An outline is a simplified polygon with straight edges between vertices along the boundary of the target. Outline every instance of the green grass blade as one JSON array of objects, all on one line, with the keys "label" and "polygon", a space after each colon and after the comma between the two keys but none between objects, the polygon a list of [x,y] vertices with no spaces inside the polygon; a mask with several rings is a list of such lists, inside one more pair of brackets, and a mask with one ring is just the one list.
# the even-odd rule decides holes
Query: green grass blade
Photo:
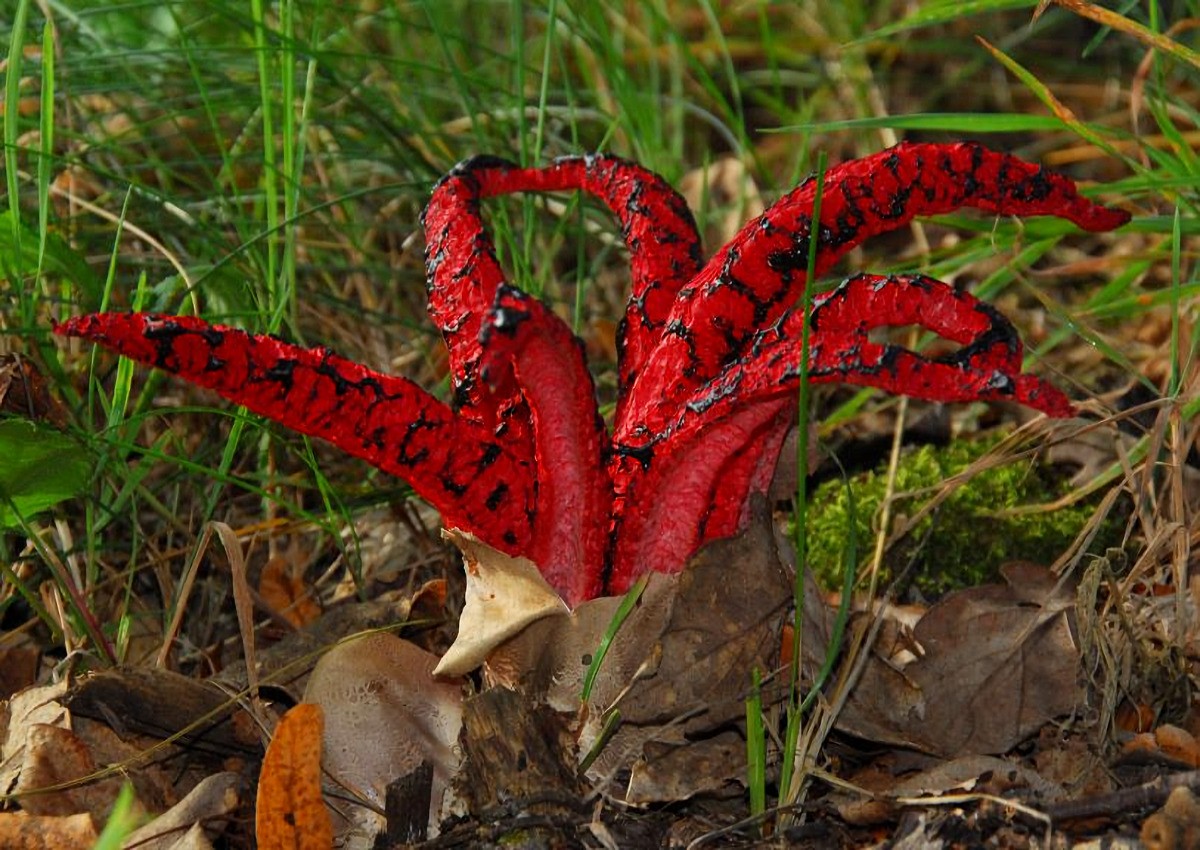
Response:
[{"label": "green grass blade", "polygon": [[621,627],[637,605],[646,588],[649,578],[649,574],[643,574],[623,597],[595,651],[584,677],[581,692],[581,700],[585,703],[589,699],[598,673],[617,634]]},{"label": "green grass blade", "polygon": [[809,427],[811,400],[809,365],[811,337],[810,317],[814,290],[816,263],[820,242],[818,235],[826,168],[826,154],[821,150],[816,157],[815,188],[808,248],[806,285],[798,307],[805,318],[802,329],[800,352],[800,370],[797,409],[797,447],[796,451],[797,485],[793,543],[796,559],[796,573],[793,589],[794,618],[793,622],[792,659],[789,671],[789,692],[785,746],[779,787],[781,799],[789,794],[797,754],[795,749],[802,717],[798,707],[800,701],[803,619],[807,554],[807,538]]},{"label": "green grass blade", "polygon": [[[48,23],[43,29],[41,52],[42,66],[39,123],[39,143],[37,173],[38,219],[38,262],[35,280],[41,285],[43,279],[44,263],[50,226],[49,218],[50,210],[49,193],[54,160],[55,116],[55,48],[52,28]],[[64,292],[64,306],[69,297],[69,292]]]},{"label": "green grass blade", "polygon": [[755,819],[766,812],[766,742],[767,738],[764,726],[760,671],[756,668],[751,671],[752,682],[750,695],[745,702],[747,763],[747,782],[749,793],[750,816]]},{"label": "green grass blade", "polygon": [[18,172],[19,168],[17,143],[20,132],[20,83],[23,65],[24,41],[30,4],[29,0],[18,0],[11,28],[6,65],[5,94],[3,122],[4,156],[9,211],[11,218],[12,242],[18,257],[22,252],[22,239],[20,219]]}]

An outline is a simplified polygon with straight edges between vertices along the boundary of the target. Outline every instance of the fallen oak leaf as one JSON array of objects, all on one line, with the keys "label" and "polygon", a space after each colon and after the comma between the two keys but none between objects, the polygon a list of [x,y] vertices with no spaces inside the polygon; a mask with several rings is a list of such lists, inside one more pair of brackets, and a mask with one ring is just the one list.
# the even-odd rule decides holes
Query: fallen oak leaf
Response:
[{"label": "fallen oak leaf", "polygon": [[257,792],[255,837],[260,850],[329,850],[333,845],[332,823],[321,793],[321,746],[324,721],[322,707],[309,703],[302,703],[293,707],[281,718],[263,759]]},{"label": "fallen oak leaf", "polygon": [[[1031,565],[1011,564],[1001,569],[1005,585],[984,585],[950,593],[932,606],[913,628],[913,638],[922,653],[905,663],[872,655],[836,721],[838,729],[869,740],[912,748],[943,757],[1004,753],[1051,720],[1076,708],[1079,653],[1071,623],[1075,601],[1074,593],[1047,570]],[[821,663],[819,658],[805,657],[806,667]]]},{"label": "fallen oak leaf", "polygon": [[[749,671],[757,668],[765,674],[778,666],[779,636],[784,616],[793,600],[793,583],[779,558],[771,513],[764,499],[756,499],[750,524],[737,536],[711,542],[696,553],[679,577],[674,601],[659,638],[662,660],[653,673],[634,682],[619,703],[624,723],[650,726],[689,716],[683,730],[691,735],[744,716],[744,700],[749,691]],[[730,570],[739,577],[735,583],[729,580]]]},{"label": "fallen oak leaf", "polygon": [[[576,755],[582,760],[601,744],[612,711],[620,712],[620,726],[587,767],[587,777],[603,783],[623,769],[634,769],[623,796],[629,802],[677,800],[739,780],[744,774],[744,739],[739,749],[720,729],[741,724],[751,668],[769,671],[778,666],[779,627],[792,597],[792,584],[778,557],[771,516],[760,499],[751,525],[737,537],[709,543],[696,554],[682,573],[651,575],[638,601],[615,634],[585,704],[579,704],[584,678],[622,600],[618,597],[603,597],[532,619],[503,642],[494,642],[483,666],[485,680],[491,688],[515,689],[531,704],[543,703],[565,715],[579,717],[575,727]],[[511,560],[477,542],[464,559],[470,566]],[[729,583],[729,569],[738,571],[739,582]],[[501,598],[491,602],[502,611],[507,607]],[[696,739],[711,740],[711,745],[696,746]]]},{"label": "fallen oak leaf", "polygon": [[[593,778],[612,777],[615,768],[633,757],[624,799],[635,804],[676,801],[729,784],[743,784],[746,775],[745,702],[751,687],[750,671],[757,669],[764,675],[779,668],[780,630],[793,597],[793,582],[779,558],[772,516],[763,498],[754,501],[750,523],[736,536],[706,543],[678,576],[671,607],[651,651],[658,660],[652,670],[638,672],[616,704],[622,723],[588,772]],[[636,636],[618,633],[617,640],[636,640]],[[728,580],[732,570],[738,581]]]}]

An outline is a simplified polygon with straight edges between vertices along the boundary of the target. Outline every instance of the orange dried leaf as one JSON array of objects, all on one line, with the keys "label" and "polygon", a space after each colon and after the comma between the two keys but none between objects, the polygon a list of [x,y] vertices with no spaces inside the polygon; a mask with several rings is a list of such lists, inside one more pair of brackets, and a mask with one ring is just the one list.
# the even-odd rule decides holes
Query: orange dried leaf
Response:
[{"label": "orange dried leaf", "polygon": [[1162,754],[1172,760],[1189,766],[1193,768],[1200,767],[1200,743],[1191,733],[1175,725],[1164,724],[1156,729],[1154,733],[1155,740]]},{"label": "orange dried leaf", "polygon": [[317,619],[321,613],[320,607],[313,599],[308,585],[304,578],[304,567],[289,557],[276,556],[270,559],[262,571],[259,584],[259,593],[263,600],[290,623],[299,628]]},{"label": "orange dried leaf", "polygon": [[264,758],[257,794],[256,833],[259,850],[329,850],[333,843],[332,824],[321,793],[321,747],[324,719],[320,705],[301,703],[288,711],[281,720]]},{"label": "orange dried leaf", "polygon": [[12,850],[83,850],[94,846],[98,837],[91,815],[86,812],[67,816],[35,816],[22,811],[0,811],[0,846]]}]

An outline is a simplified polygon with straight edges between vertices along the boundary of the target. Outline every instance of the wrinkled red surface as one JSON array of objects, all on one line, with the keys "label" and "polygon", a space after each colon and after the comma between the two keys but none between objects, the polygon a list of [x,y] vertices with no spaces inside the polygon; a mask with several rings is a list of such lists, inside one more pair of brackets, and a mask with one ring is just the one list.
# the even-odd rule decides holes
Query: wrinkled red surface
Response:
[{"label": "wrinkled red surface", "polygon": [[[627,516],[638,517],[659,501],[663,483],[654,469],[659,451],[679,452],[679,441],[670,437],[676,421],[694,398],[711,396],[709,382],[720,382],[722,371],[751,356],[755,337],[781,319],[796,302],[808,280],[806,274],[816,183],[810,179],[751,221],[680,291],[660,339],[643,371],[654,379],[634,382],[625,407],[626,415],[614,424],[612,477],[614,489],[613,526],[619,532]],[[1082,199],[1070,179],[974,143],[906,144],[827,170],[819,225],[816,268],[818,275],[866,238],[901,227],[917,216],[944,213],[965,206],[1005,215],[1059,215],[1088,230],[1108,230],[1129,220],[1127,214]],[[961,372],[928,368],[920,361],[898,356],[892,369],[852,366],[842,371],[842,379],[933,400],[962,400]],[[1014,376],[1007,397],[1054,415],[1069,415],[1060,395],[1047,395],[1039,381]],[[633,547],[618,543],[610,583],[619,592],[646,570]],[[690,503],[679,505],[683,523],[714,511],[728,517],[736,512],[730,507]],[[923,312],[935,308],[945,296],[940,291],[922,295],[910,290]],[[747,482],[736,478],[716,496],[740,502]],[[813,346],[839,343],[833,331],[813,334]],[[799,334],[790,334],[790,345],[798,345]],[[687,558],[680,548],[670,558]],[[728,533],[727,523],[712,532]]]},{"label": "wrinkled red surface", "polygon": [[[631,259],[631,293],[618,336],[620,399],[655,345],[679,289],[699,270],[702,260],[699,236],[687,202],[659,176],[633,163],[615,157],[598,155],[562,158],[545,168],[524,168],[495,157],[476,157],[459,164],[436,185],[424,214],[429,314],[447,342],[457,403],[463,415],[508,432],[508,439],[516,445],[527,437],[528,414],[517,391],[483,398],[478,371],[482,352],[479,339],[483,320],[505,278],[481,218],[481,199],[516,192],[582,189],[598,198],[617,216]],[[532,458],[532,445],[524,453]]]},{"label": "wrinkled red surface", "polygon": [[529,408],[534,433],[537,504],[530,547],[524,554],[538,564],[547,580],[570,601],[590,599],[602,593],[602,574],[589,566],[605,562],[612,488],[604,461],[608,442],[604,424],[597,413],[594,385],[586,363],[583,346],[566,325],[540,301],[508,285],[501,287],[480,336],[482,344],[481,377],[491,387],[493,374],[515,383]]},{"label": "wrinkled red surface", "polygon": [[169,371],[296,431],[321,438],[405,481],[442,513],[445,523],[478,529],[495,545],[507,551],[521,551],[529,546],[535,491],[524,470],[486,431],[454,414],[452,409],[407,379],[377,373],[322,348],[304,349],[271,337],[207,323],[195,317],[108,313],[77,317],[55,328],[57,333],[88,338],[142,363]]},{"label": "wrinkled red surface", "polygon": [[[465,528],[505,552],[528,555],[571,605],[604,592],[623,592],[644,571],[678,571],[701,543],[738,531],[750,494],[765,490],[794,415],[803,318],[792,309],[805,286],[815,182],[808,181],[776,203],[702,266],[695,224],[682,198],[656,175],[613,156],[567,158],[537,170],[486,157],[463,162],[436,186],[424,216],[430,314],[449,347],[456,411],[404,379],[378,374],[329,353],[182,317],[106,314],[76,318],[55,330],[92,339],[144,363],[166,369],[294,429],[326,439],[407,481],[453,525]],[[1008,400],[1060,417],[1074,413],[1066,396],[1045,381],[1022,373],[1023,348],[1012,324],[987,304],[927,277],[862,275],[813,300],[809,370],[812,381],[852,383],[937,401]],[[581,189],[601,199],[618,217],[632,263],[631,295],[620,333],[620,396],[611,439],[603,427],[580,343],[547,306],[508,285],[480,215],[481,199],[505,193]],[[1129,217],[1081,198],[1067,178],[972,143],[902,146],[828,170],[818,235],[818,273],[867,238],[923,216],[969,206],[997,214],[1061,216],[1088,230],[1111,230]],[[870,340],[873,328],[916,324],[960,346],[954,354],[934,359]]]}]

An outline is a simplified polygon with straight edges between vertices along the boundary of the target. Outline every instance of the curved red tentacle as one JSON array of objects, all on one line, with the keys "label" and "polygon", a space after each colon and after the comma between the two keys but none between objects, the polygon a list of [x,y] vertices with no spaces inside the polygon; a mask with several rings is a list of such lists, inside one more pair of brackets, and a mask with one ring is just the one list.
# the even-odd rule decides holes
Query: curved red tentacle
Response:
[{"label": "curved red tentacle", "polygon": [[571,606],[600,594],[608,546],[608,523],[612,488],[606,472],[607,432],[596,407],[594,387],[581,343],[542,302],[514,288],[502,286],[481,336],[483,347],[480,376],[491,386],[511,379],[518,384],[531,412],[536,451],[537,496],[532,536],[526,555],[537,565],[545,578]]},{"label": "curved red tentacle", "polygon": [[[939,281],[920,275],[879,276],[860,273],[816,299],[811,317],[813,339],[809,373],[816,382],[839,382],[871,387],[924,399],[948,402],[982,400],[1013,401],[1059,419],[1075,415],[1074,407],[1060,390],[1036,377],[1023,374],[1023,347],[1019,334],[1007,318],[989,304]],[[962,346],[957,352],[929,359],[896,345],[873,343],[868,334],[873,328],[918,325]],[[788,316],[783,333],[799,333],[799,317]]]},{"label": "curved red tentacle", "polygon": [[408,379],[377,373],[322,348],[305,349],[280,340],[206,322],[196,317],[109,313],[78,316],[54,328],[57,334],[86,338],[144,364],[168,371],[294,430],[323,439],[405,481],[441,513],[446,524],[468,528],[495,547],[514,555],[525,551],[530,541],[534,493],[524,467],[479,427],[457,417],[451,409]]},{"label": "curved red tentacle", "polygon": [[459,164],[437,183],[421,218],[426,237],[425,257],[428,312],[435,326],[440,330],[448,350],[455,405],[460,415],[491,430],[516,457],[531,463],[534,454],[527,411],[518,391],[502,395],[490,394],[480,381],[479,363],[482,352],[479,337],[485,317],[506,279],[481,215],[480,201],[490,193],[486,187],[496,174],[512,167],[512,163],[493,157],[477,157]]},{"label": "curved red tentacle", "polygon": [[[806,283],[812,208],[817,186],[811,178],[744,227],[680,293],[659,346],[651,354],[642,378],[631,387],[628,414],[617,425],[613,441],[622,451],[636,450],[662,432],[687,397],[739,356],[757,330],[769,326],[793,305]],[[918,216],[945,213],[966,205],[997,214],[1059,216],[1087,230],[1108,230],[1127,222],[1129,215],[1083,199],[1070,179],[1034,164],[969,143],[947,144],[906,144],[830,168],[825,175],[816,270],[820,275],[850,249],[870,237],[900,227]]]},{"label": "curved red tentacle", "polygon": [[[626,517],[662,500],[664,492],[647,480],[662,457],[676,451],[666,445],[685,411],[728,394],[744,401],[746,389],[736,385],[748,375],[737,368],[739,359],[761,363],[750,347],[762,344],[761,329],[772,326],[789,310],[805,286],[816,182],[810,179],[747,225],[680,292],[660,340],[631,389],[624,413],[615,423],[610,471],[614,489],[612,529],[620,551]],[[907,144],[833,167],[825,175],[816,270],[819,275],[865,238],[900,227],[918,216],[948,212],[964,205],[1002,214],[1059,216],[1095,232],[1126,223],[1128,215],[1081,198],[1070,179],[974,143],[945,144]],[[841,348],[845,368],[839,371],[836,336],[830,332],[815,380],[843,380],[950,400],[1008,397],[1055,415],[1069,415],[1070,405],[1058,391],[1033,377],[1012,374],[998,385],[990,383],[982,360],[973,364],[931,363],[894,349],[875,350],[863,339],[856,352]],[[766,386],[781,376],[767,368],[756,381]],[[1006,364],[998,347],[986,356]],[[627,568],[618,555],[615,574]],[[760,465],[746,460],[743,468],[758,469]],[[953,378],[965,380],[955,391]],[[901,305],[877,304],[894,311]]]},{"label": "curved red tentacle", "polygon": [[[605,155],[563,159],[545,168],[524,169],[502,160],[481,157],[461,164],[436,186],[425,214],[430,315],[448,344],[458,414],[405,379],[381,375],[322,349],[309,349],[184,317],[104,314],[71,320],[55,331],[96,340],[140,361],[166,369],[303,433],[321,437],[407,481],[446,518],[507,553],[529,555],[572,605],[602,591],[604,565],[612,566],[606,589],[621,592],[642,572],[679,570],[702,542],[737,532],[750,494],[766,487],[794,412],[802,317],[790,310],[804,286],[811,233],[819,240],[817,271],[824,271],[855,244],[921,216],[971,206],[995,213],[1062,216],[1089,230],[1111,229],[1129,217],[1081,198],[1070,180],[975,144],[902,146],[828,170],[820,223],[810,220],[816,187],[810,179],[752,222],[700,270],[699,238],[686,204],[662,179],[634,164]],[[1023,349],[1012,326],[993,308],[927,277],[858,275],[812,303],[810,380],[860,384],[936,400],[1008,399],[1059,417],[1072,414],[1070,402],[1056,388],[1021,372]],[[584,190],[602,199],[619,218],[633,268],[632,294],[621,331],[620,398],[611,446],[597,412],[594,388],[577,338],[544,304],[508,286],[480,214],[481,199],[509,192]],[[932,358],[870,339],[872,328],[919,324],[962,346],[954,354]]]},{"label": "curved red tentacle", "polygon": [[436,186],[425,214],[430,315],[446,336],[459,400],[468,412],[482,405],[485,420],[493,414],[488,405],[504,406],[501,398],[484,405],[478,395],[478,323],[504,277],[480,216],[479,199],[512,193],[582,190],[600,199],[617,217],[631,261],[631,292],[619,332],[619,409],[623,404],[626,390],[658,341],[679,289],[699,271],[702,261],[699,232],[685,200],[660,176],[632,162],[614,156],[597,154],[559,159],[545,168],[524,168],[496,157],[476,157],[460,164]]},{"label": "curved red tentacle", "polygon": [[700,270],[703,260],[698,229],[685,200],[660,176],[632,162],[609,154],[559,158],[548,167],[495,169],[489,173],[487,195],[516,192],[582,190],[601,200],[618,219],[631,262],[631,291],[619,333],[618,350],[620,354],[618,416],[627,390],[658,340],[680,289]]},{"label": "curved red tentacle", "polygon": [[[627,518],[618,526],[611,583],[626,584],[643,571],[640,552],[648,545],[658,564],[680,569],[699,544],[737,532],[750,493],[766,489],[786,432],[794,418],[793,407],[800,373],[801,315],[791,312],[770,329],[757,334],[746,355],[690,397],[661,438],[650,444],[653,460],[627,495]],[[1023,346],[1013,325],[991,306],[944,283],[919,275],[884,276],[859,274],[816,299],[811,316],[810,381],[856,384],[935,401],[1010,400],[1058,417],[1073,416],[1074,408],[1059,390],[1034,376],[1022,374]],[[716,423],[745,420],[755,408],[762,408],[756,420],[766,423],[742,443],[729,442],[707,449],[711,484],[696,487],[697,471],[681,467],[676,458],[693,456],[695,443],[711,441]],[[895,345],[874,343],[868,334],[877,327],[918,325],[962,346],[954,353],[931,359]],[[697,529],[694,540],[680,534],[666,534],[648,542],[644,519],[652,510],[683,528]]]},{"label": "curved red tentacle", "polygon": [[[771,445],[776,458],[785,432],[794,418],[794,399],[790,397],[768,402],[735,407],[728,417],[698,422],[697,431],[686,440],[677,441],[670,452],[661,453],[639,481],[635,495],[645,495],[625,515],[614,538],[612,567],[606,586],[610,593],[624,593],[640,575],[649,572],[678,573],[703,541],[702,531],[730,507],[739,521],[745,501],[733,502],[748,492],[759,464],[744,461],[761,446]],[[715,529],[709,528],[710,538],[715,535]]]},{"label": "curved red tentacle", "polygon": [[[538,482],[536,518],[529,556],[568,600],[575,601],[598,593],[607,556],[611,486],[606,467],[607,438],[596,412],[594,388],[583,360],[566,325],[539,303],[508,287],[480,215],[480,199],[508,193],[580,189],[599,197],[617,217],[631,258],[631,297],[619,334],[621,399],[659,336],[679,288],[701,267],[699,234],[685,201],[659,176],[618,157],[593,155],[560,159],[547,168],[522,168],[503,160],[483,156],[462,163],[437,185],[424,215],[430,315],[447,340],[459,412],[494,429],[498,438],[533,465]],[[533,318],[516,341],[504,345],[501,334],[484,324],[482,305],[490,299],[497,305],[493,316]]]}]

